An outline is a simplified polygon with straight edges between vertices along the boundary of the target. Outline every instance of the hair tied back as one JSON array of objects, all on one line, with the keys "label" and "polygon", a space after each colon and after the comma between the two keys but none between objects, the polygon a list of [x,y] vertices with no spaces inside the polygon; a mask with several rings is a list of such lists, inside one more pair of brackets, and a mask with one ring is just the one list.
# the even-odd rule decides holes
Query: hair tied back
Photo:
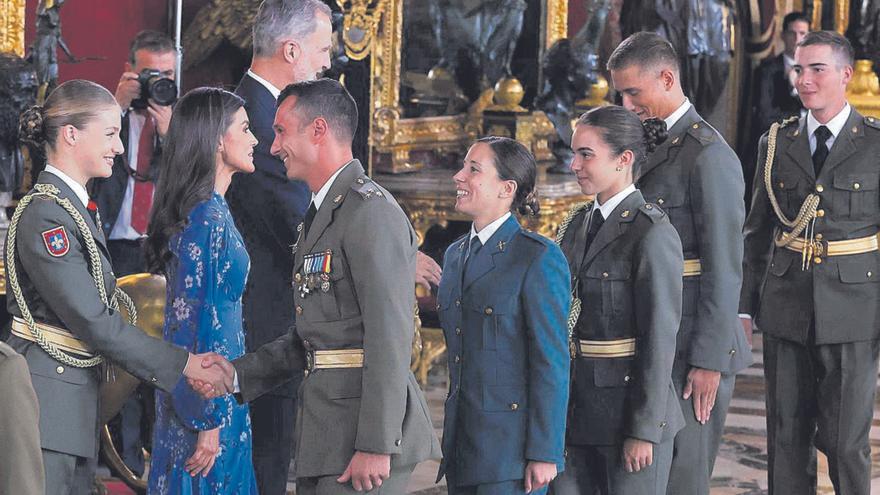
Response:
[{"label": "hair tied back", "polygon": [[648,153],[652,152],[669,137],[665,121],[658,118],[649,118],[642,122]]}]

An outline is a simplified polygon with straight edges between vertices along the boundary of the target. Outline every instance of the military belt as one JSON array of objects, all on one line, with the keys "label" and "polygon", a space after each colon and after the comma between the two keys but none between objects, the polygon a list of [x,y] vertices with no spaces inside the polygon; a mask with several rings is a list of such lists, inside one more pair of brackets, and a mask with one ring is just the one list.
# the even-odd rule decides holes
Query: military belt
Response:
[{"label": "military belt", "polygon": [[635,355],[636,349],[636,338],[626,338],[628,339],[606,340],[578,340],[580,357],[593,358],[610,358],[631,357]]},{"label": "military belt", "polygon": [[310,372],[315,370],[326,369],[362,368],[364,361],[364,353],[363,349],[341,349],[339,350],[311,350],[306,352],[307,368]]},{"label": "military belt", "polygon": [[837,256],[859,254],[877,251],[880,246],[877,234],[869,236],[860,238],[836,241],[816,240],[809,241],[801,237],[794,238],[791,242],[784,246],[787,250],[803,253],[808,251],[814,256]]},{"label": "military belt", "polygon": [[701,263],[700,259],[685,259],[684,262],[683,277],[687,277],[696,276],[701,274]]},{"label": "military belt", "polygon": [[[87,358],[92,358],[96,355],[87,344],[75,336],[67,330],[44,323],[36,322],[36,326],[42,333],[44,338],[60,350]],[[31,331],[27,323],[18,317],[14,317],[11,328],[11,333],[23,339],[33,342],[38,343],[38,341]]]}]

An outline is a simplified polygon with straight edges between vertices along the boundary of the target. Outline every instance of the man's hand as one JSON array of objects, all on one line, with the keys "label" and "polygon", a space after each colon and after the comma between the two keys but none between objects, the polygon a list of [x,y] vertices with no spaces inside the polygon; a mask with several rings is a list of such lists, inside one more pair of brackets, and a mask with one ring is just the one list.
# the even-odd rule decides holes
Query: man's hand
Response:
[{"label": "man's hand", "polygon": [[529,461],[524,472],[524,485],[526,493],[539,490],[549,484],[557,475],[557,469],[555,464],[546,462],[536,461]]},{"label": "man's hand", "polygon": [[156,104],[151,98],[148,102],[147,110],[149,114],[154,120],[156,124],[156,129],[159,136],[163,138],[165,137],[168,131],[172,114],[172,106],[164,106]]},{"label": "man's hand", "polygon": [[753,331],[754,331],[752,319],[747,317],[740,317],[740,321],[742,325],[745,335],[750,347],[753,345]]},{"label": "man's hand", "polygon": [[622,458],[625,471],[630,473],[637,472],[653,464],[653,444],[650,442],[633,438],[626,438],[623,443]]},{"label": "man's hand", "polygon": [[132,101],[140,97],[140,84],[138,81],[138,74],[131,72],[124,72],[119,81],[115,94],[115,99],[124,112],[126,110],[131,106]]},{"label": "man's hand", "polygon": [[346,483],[350,481],[353,487],[357,491],[369,491],[382,485],[382,481],[390,477],[390,454],[379,454],[356,451],[345,471],[337,480],[338,483]]},{"label": "man's hand", "polygon": [[688,400],[693,394],[693,408],[696,419],[702,424],[706,424],[710,417],[711,411],[714,406],[721,375],[719,371],[710,370],[694,367],[688,372],[687,382],[683,392],[683,399]]},{"label": "man's hand", "polygon": [[418,250],[417,257],[415,279],[415,283],[424,287],[429,293],[431,289],[431,284],[435,285],[439,285],[442,274],[442,269],[432,258]]},{"label": "man's hand", "polygon": [[195,355],[190,353],[184,372],[191,387],[206,399],[222,396],[233,392],[233,384],[235,371],[231,363],[223,357],[213,353],[208,353]]},{"label": "man's hand", "polygon": [[195,451],[191,457],[185,461],[185,470],[193,477],[200,475],[206,477],[214,465],[216,458],[220,451],[219,442],[219,437],[220,427],[214,429],[199,432]]}]

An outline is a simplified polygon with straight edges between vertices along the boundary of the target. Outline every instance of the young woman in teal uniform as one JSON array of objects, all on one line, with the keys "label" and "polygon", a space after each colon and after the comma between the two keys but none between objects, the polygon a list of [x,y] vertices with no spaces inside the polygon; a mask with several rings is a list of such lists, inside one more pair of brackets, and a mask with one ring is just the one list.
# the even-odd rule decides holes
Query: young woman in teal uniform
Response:
[{"label": "young woman in teal uniform", "polygon": [[538,214],[538,204],[534,194],[536,171],[535,159],[523,145],[509,138],[489,137],[478,140],[470,149],[459,172],[455,174],[456,210],[474,220],[469,233],[456,241],[447,249],[439,292],[440,320],[447,343],[450,386],[445,408],[442,462],[438,478],[446,475],[449,494],[497,495],[516,493],[545,493],[547,484],[564,468],[563,444],[569,383],[569,363],[566,327],[570,299],[568,266],[562,252],[552,241],[522,228],[511,212]]}]

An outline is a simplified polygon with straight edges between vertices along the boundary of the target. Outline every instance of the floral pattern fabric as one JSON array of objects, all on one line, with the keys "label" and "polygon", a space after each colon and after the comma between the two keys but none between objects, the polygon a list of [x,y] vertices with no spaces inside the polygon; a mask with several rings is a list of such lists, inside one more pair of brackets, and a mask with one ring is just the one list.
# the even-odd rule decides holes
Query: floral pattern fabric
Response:
[{"label": "floral pattern fabric", "polygon": [[[164,339],[194,353],[215,352],[230,360],[240,357],[245,351],[241,309],[241,298],[246,282],[250,261],[224,198],[215,192],[211,198],[195,206],[189,216],[187,226],[170,240],[169,247],[173,256],[167,268],[167,282]],[[156,390],[156,418],[148,490],[148,494],[257,494],[252,460],[251,424],[247,405],[240,405],[230,396],[205,401],[192,390],[185,380],[181,380],[171,394]],[[194,453],[199,431],[212,429],[221,427],[219,435],[220,451],[208,476],[191,477],[185,470],[186,460]]]}]

